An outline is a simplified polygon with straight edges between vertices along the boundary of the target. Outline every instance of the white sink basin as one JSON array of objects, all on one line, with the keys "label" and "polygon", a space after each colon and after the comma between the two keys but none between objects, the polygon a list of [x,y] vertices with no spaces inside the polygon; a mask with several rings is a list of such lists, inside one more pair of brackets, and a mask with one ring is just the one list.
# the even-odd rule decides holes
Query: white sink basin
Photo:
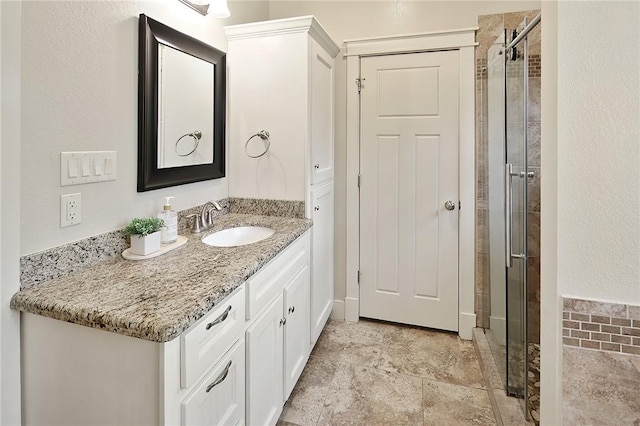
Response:
[{"label": "white sink basin", "polygon": [[250,244],[263,240],[271,236],[274,232],[274,230],[270,228],[254,226],[243,226],[222,230],[208,235],[202,239],[203,243],[211,246],[220,247],[232,247]]}]

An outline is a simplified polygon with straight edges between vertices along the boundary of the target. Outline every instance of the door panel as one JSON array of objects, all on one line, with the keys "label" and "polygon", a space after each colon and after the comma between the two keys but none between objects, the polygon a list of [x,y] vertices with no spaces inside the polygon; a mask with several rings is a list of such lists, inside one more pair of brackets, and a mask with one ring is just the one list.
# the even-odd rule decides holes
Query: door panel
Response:
[{"label": "door panel", "polygon": [[311,183],[316,184],[330,179],[333,175],[333,137],[334,73],[334,60],[315,40],[310,39],[311,55],[310,59],[311,79],[311,114],[310,118],[311,126]]},{"label": "door panel", "polygon": [[333,204],[333,183],[329,182],[320,186],[315,186],[311,192],[313,225],[312,230],[312,259],[310,309],[311,309],[310,342],[313,348],[331,313],[333,306],[334,273]]},{"label": "door panel", "polygon": [[283,394],[283,325],[281,321],[283,317],[283,298],[281,294],[254,322],[246,332],[247,359],[246,366],[247,387],[246,414],[246,421],[247,425],[275,424],[281,413],[284,401]]},{"label": "door panel", "polygon": [[283,317],[286,318],[284,341],[284,400],[288,399],[306,364],[310,350],[310,336],[309,292],[310,277],[308,268],[304,268],[284,289],[284,310]]},{"label": "door panel", "polygon": [[[361,143],[360,316],[456,331],[458,325],[458,51],[448,51],[362,58],[361,75],[364,83],[361,94]],[[445,201],[453,201],[454,210],[444,209]]]}]

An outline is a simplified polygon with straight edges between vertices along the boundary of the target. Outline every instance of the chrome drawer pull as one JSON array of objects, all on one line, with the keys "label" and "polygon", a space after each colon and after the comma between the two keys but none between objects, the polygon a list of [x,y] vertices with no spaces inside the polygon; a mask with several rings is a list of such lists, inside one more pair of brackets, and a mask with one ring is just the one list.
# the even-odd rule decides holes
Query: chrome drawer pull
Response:
[{"label": "chrome drawer pull", "polygon": [[215,386],[219,384],[225,380],[228,374],[231,364],[232,366],[232,361],[230,360],[225,368],[225,369],[221,375],[205,389],[207,393],[211,391]]},{"label": "chrome drawer pull", "polygon": [[224,311],[222,315],[221,315],[213,321],[207,324],[206,326],[206,330],[208,330],[214,326],[226,320],[230,311],[233,308],[230,304],[227,309]]}]

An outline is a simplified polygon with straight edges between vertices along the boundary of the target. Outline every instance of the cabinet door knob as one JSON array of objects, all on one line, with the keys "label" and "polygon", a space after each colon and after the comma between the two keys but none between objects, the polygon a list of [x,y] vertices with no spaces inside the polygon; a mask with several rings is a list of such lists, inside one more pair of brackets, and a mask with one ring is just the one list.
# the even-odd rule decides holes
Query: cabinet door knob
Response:
[{"label": "cabinet door knob", "polygon": [[316,170],[320,168],[320,165],[319,164],[315,164],[314,167]]},{"label": "cabinet door knob", "polygon": [[286,324],[286,318],[282,318],[280,321],[280,326],[282,326]]},{"label": "cabinet door knob", "polygon": [[290,306],[288,310],[289,314],[291,314],[295,312],[295,306]]},{"label": "cabinet door knob", "polygon": [[319,211],[320,209],[320,207],[319,206],[315,206],[314,209],[315,211]]}]

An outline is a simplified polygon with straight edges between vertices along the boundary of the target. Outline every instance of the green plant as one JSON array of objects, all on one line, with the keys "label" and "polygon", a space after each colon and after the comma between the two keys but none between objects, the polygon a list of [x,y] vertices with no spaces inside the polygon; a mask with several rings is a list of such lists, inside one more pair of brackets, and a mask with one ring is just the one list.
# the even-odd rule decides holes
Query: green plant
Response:
[{"label": "green plant", "polygon": [[150,217],[146,218],[135,218],[125,227],[124,232],[128,235],[137,235],[146,236],[153,233],[158,231],[162,227],[164,226],[164,221],[161,219]]}]

